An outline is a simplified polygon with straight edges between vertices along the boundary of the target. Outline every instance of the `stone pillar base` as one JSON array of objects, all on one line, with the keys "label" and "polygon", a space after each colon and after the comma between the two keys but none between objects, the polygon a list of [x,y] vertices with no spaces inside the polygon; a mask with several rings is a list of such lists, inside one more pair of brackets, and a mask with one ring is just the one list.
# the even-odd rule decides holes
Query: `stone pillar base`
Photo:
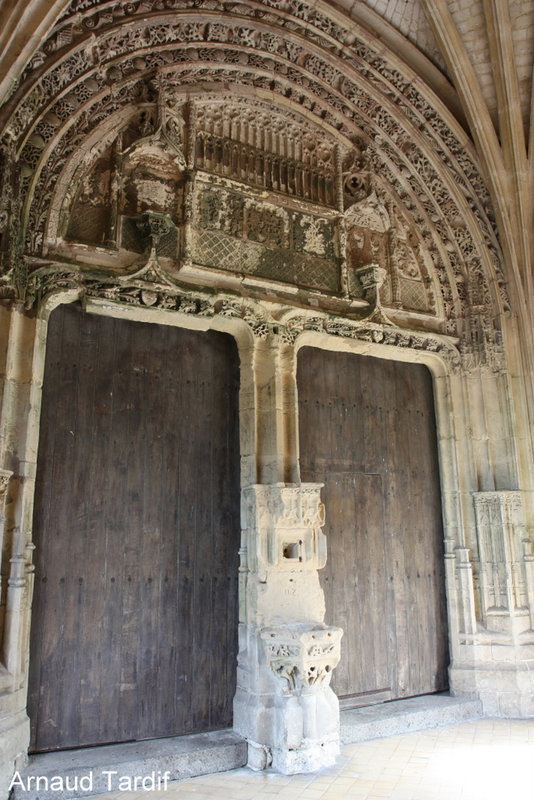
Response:
[{"label": "stone pillar base", "polygon": [[313,772],[324,767],[333,766],[339,753],[339,738],[336,737],[330,741],[319,743],[315,741],[308,743],[302,742],[297,750],[277,748],[272,750],[272,767],[277,771],[287,775]]},{"label": "stone pillar base", "polygon": [[284,774],[294,774],[302,772],[311,772],[334,764],[339,752],[340,733],[339,728],[339,702],[331,687],[325,684],[294,691],[275,691],[263,694],[238,690],[234,699],[234,732],[246,739],[248,743],[248,766],[256,771],[270,767]]},{"label": "stone pillar base", "polygon": [[234,731],[248,741],[250,768],[260,770],[270,766],[285,774],[313,771],[334,763],[339,750],[339,703],[329,684],[334,670],[339,661],[342,629],[324,625],[325,603],[317,572],[326,562],[326,541],[321,529],[324,522],[324,509],[320,500],[320,484],[267,484],[248,487],[242,493],[242,518],[245,522],[241,552],[241,606],[236,694],[234,698]]},{"label": "stone pillar base", "polygon": [[534,717],[534,663],[526,662],[519,665],[509,664],[454,666],[450,667],[450,687],[451,693],[458,696],[465,695],[478,698],[482,701],[484,715],[508,718],[527,718]]},{"label": "stone pillar base", "polygon": [[7,800],[9,793],[9,785],[16,770],[21,770],[27,763],[27,752],[29,740],[29,720],[25,711],[20,713],[7,716],[0,719],[0,796],[1,800]]}]

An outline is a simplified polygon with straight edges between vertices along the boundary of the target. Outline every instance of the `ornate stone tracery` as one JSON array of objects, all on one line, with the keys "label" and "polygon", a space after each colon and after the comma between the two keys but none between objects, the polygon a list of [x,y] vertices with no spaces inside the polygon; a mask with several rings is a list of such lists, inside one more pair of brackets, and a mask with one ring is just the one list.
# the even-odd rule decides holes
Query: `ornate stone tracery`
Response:
[{"label": "ornate stone tracery", "polygon": [[[197,167],[213,169],[219,151],[224,174],[224,160],[249,158],[256,168],[265,151],[288,162],[281,169],[290,171],[275,182],[275,191],[304,183],[288,150],[304,138],[296,135],[304,113],[312,117],[347,151],[356,138],[366,151],[369,167],[387,186],[387,192],[412,218],[411,226],[419,230],[423,269],[419,282],[405,274],[394,277],[386,303],[420,312],[436,314],[436,299],[427,270],[435,271],[439,290],[443,331],[463,337],[472,324],[464,305],[463,286],[483,287],[483,302],[489,309],[498,301],[508,305],[499,278],[500,298],[492,297],[486,275],[499,268],[500,258],[492,228],[487,193],[463,146],[426,98],[417,93],[409,78],[373,51],[371,41],[359,40],[323,13],[304,4],[285,3],[283,14],[276,4],[237,4],[232,15],[210,2],[203,7],[202,18],[188,14],[188,2],[140,3],[125,5],[98,4],[79,7],[71,5],[47,43],[31,63],[6,107],[12,111],[4,135],[17,142],[27,225],[26,247],[36,256],[48,247],[46,230],[50,202],[62,172],[96,124],[133,103],[139,105],[151,98],[147,78],[157,70],[168,100],[159,106],[169,109],[179,103],[185,89],[196,93],[198,86],[230,81],[249,94],[240,96],[227,118],[204,101],[199,109],[201,153],[197,153]],[[273,98],[286,97],[284,108],[293,107],[293,126],[284,137],[283,152],[275,152],[282,144],[275,124],[269,125],[270,147],[263,141],[258,149],[258,131],[247,123],[247,109],[254,109],[256,93],[268,91]],[[316,196],[335,203],[337,188],[332,176],[332,145],[322,149],[329,165]],[[401,230],[397,232],[396,264],[413,267],[420,253],[411,249]],[[483,238],[475,244],[467,227],[456,222],[467,214],[475,215]],[[314,156],[299,157],[310,164],[322,148],[317,147]],[[340,57],[347,68],[343,73],[336,64]],[[16,106],[24,86],[26,98]],[[347,284],[342,275],[338,291]],[[31,92],[27,87],[38,78]],[[485,360],[484,347],[478,359]]]}]

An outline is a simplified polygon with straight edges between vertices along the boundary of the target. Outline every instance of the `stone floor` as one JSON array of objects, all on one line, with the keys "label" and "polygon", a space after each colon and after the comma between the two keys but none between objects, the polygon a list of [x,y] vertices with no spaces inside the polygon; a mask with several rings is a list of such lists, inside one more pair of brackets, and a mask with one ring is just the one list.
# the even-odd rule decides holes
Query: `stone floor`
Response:
[{"label": "stone floor", "polygon": [[480,720],[350,745],[344,745],[337,765],[312,775],[284,776],[269,772],[255,773],[245,768],[169,783],[166,791],[118,791],[99,796],[103,800],[211,800],[342,800],[495,800],[534,800],[534,720]]}]

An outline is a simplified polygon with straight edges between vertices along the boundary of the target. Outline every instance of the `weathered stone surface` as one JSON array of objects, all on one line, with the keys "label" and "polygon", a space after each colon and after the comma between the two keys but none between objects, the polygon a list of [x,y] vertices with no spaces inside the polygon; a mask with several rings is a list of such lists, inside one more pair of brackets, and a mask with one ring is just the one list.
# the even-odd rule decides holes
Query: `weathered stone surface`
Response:
[{"label": "weathered stone surface", "polygon": [[[138,777],[138,788],[143,791],[161,791],[168,782],[210,773],[224,771],[242,766],[246,763],[247,749],[246,743],[229,730],[195,735],[62,752],[31,757],[28,766],[20,771],[12,796],[20,800],[28,797],[27,787],[31,786],[35,792],[35,781],[39,778],[38,793],[40,800],[66,800],[103,793],[112,790],[125,790],[129,785],[133,788]],[[64,781],[64,789],[54,788],[53,779],[56,775]]]}]

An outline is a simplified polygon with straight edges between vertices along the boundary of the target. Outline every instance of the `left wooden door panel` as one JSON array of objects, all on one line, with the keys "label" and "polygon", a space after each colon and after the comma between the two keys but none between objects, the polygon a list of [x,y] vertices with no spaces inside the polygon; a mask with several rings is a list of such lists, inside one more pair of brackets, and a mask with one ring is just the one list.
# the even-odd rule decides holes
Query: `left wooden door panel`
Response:
[{"label": "left wooden door panel", "polygon": [[62,306],[54,311],[49,323],[34,515],[36,575],[32,619],[28,708],[32,727],[31,749],[40,751],[205,731],[231,726],[237,647],[237,590],[239,531],[238,355],[234,340],[225,334],[200,332],[84,314],[79,306]]}]

